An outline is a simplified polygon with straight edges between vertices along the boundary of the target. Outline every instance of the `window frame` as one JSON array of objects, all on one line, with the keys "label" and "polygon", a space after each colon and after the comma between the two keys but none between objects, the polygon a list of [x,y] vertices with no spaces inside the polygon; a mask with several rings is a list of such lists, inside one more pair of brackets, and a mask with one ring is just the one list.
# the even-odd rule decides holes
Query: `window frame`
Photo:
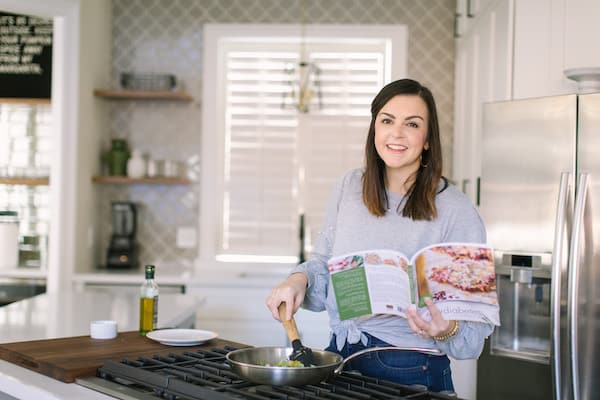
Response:
[{"label": "window frame", "polygon": [[[385,61],[385,82],[406,76],[408,32],[405,25],[309,25],[303,26],[299,24],[205,24],[204,29],[203,80],[202,105],[201,176],[199,199],[199,224],[200,238],[198,248],[197,271],[204,273],[213,271],[222,276],[223,272],[222,265],[227,265],[226,271],[239,275],[248,273],[247,263],[217,261],[216,257],[222,218],[222,208],[219,202],[221,197],[214,194],[223,192],[222,180],[217,178],[223,174],[223,164],[225,120],[216,116],[223,115],[225,100],[225,76],[223,43],[231,39],[242,40],[251,38],[263,38],[271,41],[297,39],[299,43],[303,32],[305,37],[328,37],[343,38],[349,42],[373,39],[391,39],[389,51],[392,56]],[[287,272],[294,263],[277,263],[277,268],[271,263],[259,262],[253,264],[252,271],[261,274],[268,271]]]}]

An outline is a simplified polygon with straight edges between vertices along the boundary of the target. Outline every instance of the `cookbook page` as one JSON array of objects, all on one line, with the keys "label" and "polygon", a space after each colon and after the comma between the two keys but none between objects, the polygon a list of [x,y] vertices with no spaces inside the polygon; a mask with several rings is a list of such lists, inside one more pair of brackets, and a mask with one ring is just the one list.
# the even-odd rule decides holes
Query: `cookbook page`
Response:
[{"label": "cookbook page", "polygon": [[385,313],[405,316],[405,311],[410,303],[410,282],[408,276],[408,262],[407,258],[396,252],[388,250],[371,250],[363,252],[332,258],[328,263],[337,304],[341,320],[371,314]]},{"label": "cookbook page", "polygon": [[[415,261],[419,302],[420,307],[426,306],[423,301],[425,297],[431,297],[441,311],[445,319],[474,320],[480,320],[497,321],[498,302],[492,249],[486,245],[466,243],[448,243],[428,247],[419,253]],[[446,303],[453,303],[448,305],[442,305]]]}]

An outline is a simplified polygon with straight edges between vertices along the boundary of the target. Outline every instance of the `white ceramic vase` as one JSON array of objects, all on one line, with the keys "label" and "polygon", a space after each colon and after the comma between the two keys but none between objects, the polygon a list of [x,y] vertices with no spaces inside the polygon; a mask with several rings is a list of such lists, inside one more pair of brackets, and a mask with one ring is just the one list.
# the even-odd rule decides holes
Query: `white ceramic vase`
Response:
[{"label": "white ceramic vase", "polygon": [[140,150],[136,149],[132,149],[132,154],[127,163],[127,173],[128,177],[133,178],[140,178],[146,176],[146,163]]}]

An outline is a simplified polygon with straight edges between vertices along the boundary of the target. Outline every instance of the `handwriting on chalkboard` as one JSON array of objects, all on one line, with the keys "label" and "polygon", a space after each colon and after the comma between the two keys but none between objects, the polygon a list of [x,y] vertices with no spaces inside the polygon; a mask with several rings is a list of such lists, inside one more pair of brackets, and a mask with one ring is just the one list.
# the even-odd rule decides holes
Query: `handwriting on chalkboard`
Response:
[{"label": "handwriting on chalkboard", "polygon": [[52,19],[30,16],[0,13],[0,97],[50,98],[51,83],[52,49],[53,31]]}]

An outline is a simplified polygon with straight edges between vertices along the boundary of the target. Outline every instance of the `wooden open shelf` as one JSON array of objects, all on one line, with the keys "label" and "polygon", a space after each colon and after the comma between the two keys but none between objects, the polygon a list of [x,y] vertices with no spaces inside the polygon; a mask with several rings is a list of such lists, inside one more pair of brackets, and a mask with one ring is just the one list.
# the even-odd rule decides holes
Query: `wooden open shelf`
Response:
[{"label": "wooden open shelf", "polygon": [[0,177],[0,184],[20,185],[37,186],[49,185],[49,178],[47,177],[38,178],[18,177]]},{"label": "wooden open shelf", "polygon": [[0,103],[14,104],[37,105],[47,105],[51,104],[51,99],[35,98],[0,98]]},{"label": "wooden open shelf", "polygon": [[160,184],[183,185],[192,183],[188,179],[179,177],[165,177],[131,178],[123,176],[93,176],[92,181],[96,183],[121,184],[134,184],[138,183],[143,184]]},{"label": "wooden open shelf", "polygon": [[190,95],[184,92],[176,91],[144,91],[124,90],[102,89],[94,89],[94,96],[113,99],[117,99],[162,100],[191,101],[194,99]]}]

